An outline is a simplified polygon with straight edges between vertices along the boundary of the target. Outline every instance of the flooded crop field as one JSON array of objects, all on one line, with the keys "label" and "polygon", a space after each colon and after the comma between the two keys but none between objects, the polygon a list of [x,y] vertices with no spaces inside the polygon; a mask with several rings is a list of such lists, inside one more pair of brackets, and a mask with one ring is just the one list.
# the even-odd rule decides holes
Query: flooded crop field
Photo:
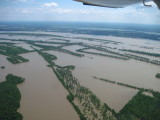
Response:
[{"label": "flooded crop field", "polygon": [[[58,120],[75,120],[82,119],[93,120],[99,119],[103,120],[108,119],[122,119],[124,108],[129,105],[131,100],[135,98],[139,94],[144,92],[143,96],[152,98],[160,92],[160,80],[154,76],[160,72],[160,45],[159,41],[140,38],[131,38],[112,36],[106,36],[102,35],[100,36],[85,34],[66,33],[56,32],[19,31],[0,31],[0,82],[4,81],[7,74],[13,74],[25,78],[25,82],[17,86],[19,87],[21,94],[20,108],[18,110],[23,116],[23,120],[49,120],[53,119]],[[137,118],[134,114],[132,118]]]}]

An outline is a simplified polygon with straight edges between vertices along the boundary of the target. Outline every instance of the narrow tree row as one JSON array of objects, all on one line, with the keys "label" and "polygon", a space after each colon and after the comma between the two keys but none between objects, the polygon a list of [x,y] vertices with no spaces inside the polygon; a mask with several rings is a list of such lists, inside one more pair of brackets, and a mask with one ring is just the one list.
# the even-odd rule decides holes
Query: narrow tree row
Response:
[{"label": "narrow tree row", "polygon": [[160,57],[160,54],[156,53],[147,52],[143,51],[133,50],[128,49],[130,50],[126,49],[119,49],[120,51],[124,51],[133,53],[145,55],[157,57]]}]

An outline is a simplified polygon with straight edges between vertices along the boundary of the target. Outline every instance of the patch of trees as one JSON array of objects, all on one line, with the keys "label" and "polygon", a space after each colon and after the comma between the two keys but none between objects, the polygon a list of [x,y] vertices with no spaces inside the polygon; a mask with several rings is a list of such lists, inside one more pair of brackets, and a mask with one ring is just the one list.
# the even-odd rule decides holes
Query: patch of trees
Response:
[{"label": "patch of trees", "polygon": [[1,69],[5,69],[5,66],[1,66]]},{"label": "patch of trees", "polygon": [[86,118],[82,113],[78,106],[74,104],[74,96],[70,93],[67,97],[68,101],[72,104],[73,108],[75,109],[78,114],[80,118],[80,120],[88,120]]},{"label": "patch of trees", "polygon": [[0,48],[1,50],[6,51],[6,53],[13,55],[21,54],[30,52],[30,51],[20,47],[14,46],[9,46],[1,45]]},{"label": "patch of trees", "polygon": [[17,88],[17,84],[19,84],[23,82],[24,82],[24,78],[22,78],[17,76],[11,75],[13,74],[8,74],[6,77],[6,81],[0,83],[0,120],[22,120],[23,118],[23,117],[19,112],[18,114],[17,110],[20,106],[20,102],[21,96],[19,89]]},{"label": "patch of trees", "polygon": [[136,119],[143,120],[160,120],[160,93],[154,92],[153,95],[154,95],[153,97],[147,96],[143,94],[142,95],[142,91],[139,91],[125,106],[118,114],[117,117],[118,115],[118,120],[132,120]]},{"label": "patch of trees", "polygon": [[28,62],[29,60],[25,58],[24,58],[21,56],[9,56],[11,57],[7,57],[7,60],[14,64],[20,64],[18,63]]},{"label": "patch of trees", "polygon": [[157,73],[155,77],[158,78],[160,78],[160,73]]}]

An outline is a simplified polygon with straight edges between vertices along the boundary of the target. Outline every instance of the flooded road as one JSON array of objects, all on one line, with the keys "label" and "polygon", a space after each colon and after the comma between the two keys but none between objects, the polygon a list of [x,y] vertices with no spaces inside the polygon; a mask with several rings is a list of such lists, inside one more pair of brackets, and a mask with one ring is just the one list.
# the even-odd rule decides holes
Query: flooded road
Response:
[{"label": "flooded road", "polygon": [[43,58],[36,53],[28,53],[30,54],[25,54],[22,56],[30,60],[28,63],[18,64],[19,65],[14,65],[8,62],[3,55],[0,55],[0,65],[4,65],[6,68],[2,70],[1,68],[0,72],[0,76],[1,80],[5,80],[5,76],[9,73],[11,73],[15,75],[20,76],[25,78],[25,82],[21,84],[18,86],[20,90],[22,98],[21,100],[19,112],[23,114],[24,120],[79,120],[79,118],[77,114],[71,105],[66,98],[66,97],[68,93],[67,92],[56,77],[52,70],[46,66],[47,64],[43,59]]}]

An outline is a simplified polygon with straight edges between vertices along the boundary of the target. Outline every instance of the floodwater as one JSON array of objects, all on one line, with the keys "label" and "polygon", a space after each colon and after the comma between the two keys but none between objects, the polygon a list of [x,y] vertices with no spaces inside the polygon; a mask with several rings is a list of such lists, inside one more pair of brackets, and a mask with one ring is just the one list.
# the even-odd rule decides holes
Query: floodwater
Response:
[{"label": "floodwater", "polygon": [[16,46],[26,49],[32,51],[30,50],[34,50],[31,46],[31,45],[24,43],[19,43],[21,44],[16,44]]},{"label": "floodwater", "polygon": [[159,71],[159,66],[152,65],[138,61],[132,60],[128,60],[128,61],[111,58],[103,57],[94,55],[90,55],[88,54],[89,57],[77,57],[70,55],[54,51],[47,52],[55,55],[59,58],[55,61],[58,65],[64,66],[69,65],[73,65],[77,67],[74,71],[73,69],[73,75],[79,80],[81,84],[87,87],[100,98],[103,102],[107,103],[110,107],[115,109],[118,112],[137,92],[137,90],[132,89],[120,86],[114,85],[95,79],[93,79],[93,75],[100,78],[104,78],[115,81],[139,87],[151,89],[158,91],[160,91],[160,81],[159,81],[155,78],[155,74]]},{"label": "floodwater", "polygon": [[52,70],[46,66],[47,64],[43,59],[43,58],[36,53],[30,53],[28,54],[24,54],[23,57],[28,58],[30,61],[28,63],[24,63],[16,65],[11,64],[7,61],[5,56],[1,55],[0,56],[0,66],[4,66],[7,68],[3,69],[0,69],[0,75],[1,81],[5,80],[5,76],[9,73],[20,76],[25,78],[25,82],[19,85],[18,86],[20,90],[22,97],[20,105],[21,105],[20,109],[18,111],[23,114],[24,119],[22,120],[79,120],[79,118],[76,112],[66,98],[66,97],[68,93],[61,84],[56,77]]},{"label": "floodwater", "polygon": [[50,46],[57,47],[62,45],[60,44],[51,44],[47,43],[49,44],[45,43],[37,43],[37,45],[39,45]]},{"label": "floodwater", "polygon": [[[110,55],[119,57],[123,58],[121,57],[126,58],[124,57],[119,55],[106,52],[100,51],[93,49],[88,49],[83,51],[89,52],[98,53],[98,54],[101,53],[99,54]],[[115,59],[116,59],[116,58],[115,57]]]},{"label": "floodwater", "polygon": [[[94,55],[83,53],[86,57],[79,57],[60,52],[54,51],[49,51],[47,52],[57,56],[56,64],[61,66],[72,65],[76,66],[75,70],[73,70],[73,74],[78,80],[80,84],[90,89],[102,102],[106,103],[117,112],[123,108],[128,102],[138,91],[133,89],[120,86],[109,83],[95,79],[93,79],[93,76],[127,84],[139,87],[148,89],[152,89],[156,91],[160,91],[160,81],[154,77],[155,75],[160,72],[160,67],[155,65],[131,59],[132,60],[122,60],[113,58]],[[0,76],[1,80],[4,80],[6,74],[11,73],[26,78],[25,83],[19,85],[22,94],[21,107],[19,110],[23,115],[25,120],[49,120],[53,119],[58,120],[75,120],[79,119],[77,114],[70,104],[67,100],[66,97],[68,93],[57,79],[54,73],[50,68],[46,67],[47,63],[43,59],[43,58],[36,53],[30,53],[22,55],[30,60],[29,63],[25,63],[16,65],[13,65],[6,60],[4,56],[0,55],[0,66],[6,66],[6,68],[0,70]],[[120,49],[124,48],[125,49],[148,51],[156,53],[160,53],[160,47],[159,42],[155,41],[139,39],[127,38],[108,36],[103,36],[83,35],[66,33],[47,33],[50,34],[61,35],[65,37],[73,42],[82,42],[86,44],[93,45],[101,45],[114,48]],[[109,43],[104,44],[98,41],[90,41],[82,39],[84,37],[111,40],[118,42],[122,42],[121,44],[117,44]],[[83,48],[83,46],[72,45],[74,46],[66,46],[62,48],[75,52],[78,49]],[[37,40],[41,37],[23,36],[23,38]],[[19,44],[24,48],[29,49],[29,46],[25,46],[25,44]],[[40,39],[47,40],[51,39],[51,37],[45,37]],[[100,51],[90,49],[89,51],[99,52]],[[149,57],[154,59],[156,57]],[[50,43],[45,45],[51,45]],[[17,37],[20,38],[21,36]],[[154,49],[147,49],[152,48]]]},{"label": "floodwater", "polygon": [[62,48],[73,52],[78,52],[76,50],[84,48],[85,47],[77,45],[74,45],[70,46],[65,46]]}]

